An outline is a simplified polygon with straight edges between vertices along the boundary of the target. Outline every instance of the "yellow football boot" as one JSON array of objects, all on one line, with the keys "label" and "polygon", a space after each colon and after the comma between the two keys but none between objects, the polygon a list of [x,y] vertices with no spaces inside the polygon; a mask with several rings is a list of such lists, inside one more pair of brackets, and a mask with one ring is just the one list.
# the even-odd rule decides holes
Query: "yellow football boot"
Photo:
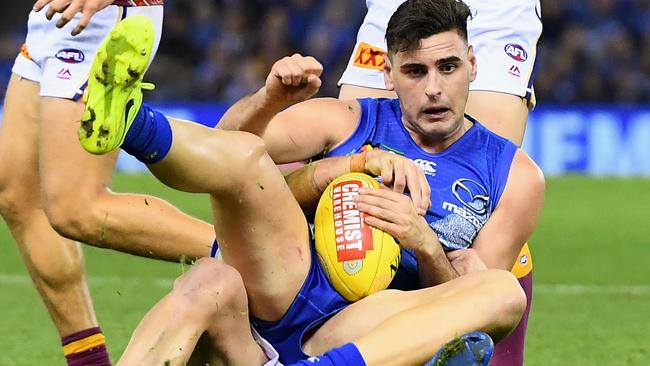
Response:
[{"label": "yellow football boot", "polygon": [[119,147],[123,142],[126,134],[139,110],[142,103],[142,89],[150,90],[154,88],[153,84],[141,82],[150,60],[156,32],[149,18],[142,16],[130,16],[118,23],[98,48],[90,71],[90,75],[83,99],[86,105],[78,133],[79,140],[83,148],[92,154],[105,154]]}]

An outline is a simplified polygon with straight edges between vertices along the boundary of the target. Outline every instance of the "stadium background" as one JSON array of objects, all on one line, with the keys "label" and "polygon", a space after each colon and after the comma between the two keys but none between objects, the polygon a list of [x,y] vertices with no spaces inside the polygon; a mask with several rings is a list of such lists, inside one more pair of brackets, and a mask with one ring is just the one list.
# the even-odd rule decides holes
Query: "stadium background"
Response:
[{"label": "stadium background", "polygon": [[[646,338],[650,327],[650,228],[650,23],[650,1],[643,0],[542,1],[544,29],[538,54],[539,66],[535,83],[539,106],[531,115],[524,147],[542,167],[547,177],[546,207],[540,225],[531,241],[536,265],[535,298],[527,342],[527,365],[650,365],[650,344]],[[325,66],[323,95],[337,95],[336,82],[350,55],[357,29],[365,13],[364,0],[167,0],[161,49],[146,78],[158,85],[146,98],[170,114],[213,124],[228,104],[260,87],[272,62],[295,51],[316,56]],[[184,270],[179,264],[165,264],[101,250],[87,248],[87,268],[98,317],[108,337],[110,350],[115,360],[144,312],[171,286],[172,279]],[[47,365],[64,364],[56,334],[24,269],[12,239],[4,225],[0,224],[0,349],[0,365]],[[160,185],[129,158],[123,158],[115,182],[115,191],[138,191],[161,195],[194,215],[210,219],[206,197],[178,193]],[[4,94],[11,67],[26,30],[26,17],[32,1],[0,3],[0,95]]]}]

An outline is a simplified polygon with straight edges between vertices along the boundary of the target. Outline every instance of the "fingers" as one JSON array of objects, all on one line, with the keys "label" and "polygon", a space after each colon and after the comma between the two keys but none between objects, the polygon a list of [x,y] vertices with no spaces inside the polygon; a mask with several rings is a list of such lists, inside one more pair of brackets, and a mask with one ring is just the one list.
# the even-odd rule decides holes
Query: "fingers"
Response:
[{"label": "fingers", "polygon": [[389,221],[383,220],[377,217],[371,216],[366,216],[363,221],[368,225],[375,228],[388,233],[398,240],[399,235],[395,234],[400,231],[400,225],[393,223]]},{"label": "fingers", "polygon": [[38,0],[34,3],[33,7],[33,11],[37,12],[41,10],[48,4],[53,0]]},{"label": "fingers", "polygon": [[67,9],[71,2],[71,0],[51,0],[51,2],[49,2],[49,6],[46,13],[46,18],[51,21],[55,14],[64,12]]},{"label": "fingers", "polygon": [[[387,202],[403,202],[404,200],[408,200],[408,197],[397,193],[390,190],[383,189],[363,188],[359,188],[359,196],[357,196],[357,202],[363,203],[374,204],[376,205],[381,204],[381,208],[382,207],[386,208],[390,203]],[[382,204],[382,202],[386,202]]]},{"label": "fingers", "polygon": [[295,54],[289,57],[285,57],[274,64],[272,72],[280,79],[282,84],[286,86],[299,86],[305,84],[315,87],[320,87],[321,83],[320,78],[323,69],[321,64],[314,58],[309,56],[305,57],[299,54]]},{"label": "fingers", "polygon": [[408,169],[405,165],[405,159],[396,159],[392,161],[393,167],[393,191],[400,193],[404,193],[407,185],[407,180],[406,176]]},{"label": "fingers", "polygon": [[394,182],[393,181],[394,175],[392,159],[382,159],[380,165],[380,171],[382,180],[382,184],[386,185],[387,186],[392,186]]},{"label": "fingers", "polygon": [[311,85],[309,86],[315,89],[320,89],[320,88],[322,84],[321,78],[314,74],[310,74],[307,80],[307,84]]},{"label": "fingers", "polygon": [[79,1],[72,1],[68,6],[61,14],[61,15],[56,25],[59,29],[65,26],[69,21],[73,19],[77,12],[81,11],[81,6],[82,6]]},{"label": "fingers", "polygon": [[421,204],[420,208],[424,211],[420,214],[424,215],[432,205],[431,200],[431,187],[427,179],[426,175],[422,169],[419,169],[418,179],[419,181],[419,186],[422,188],[420,193],[421,197]]},{"label": "fingers", "polygon": [[71,33],[74,37],[75,36],[82,32],[88,25],[92,16],[99,10],[95,5],[87,4],[83,9],[81,17],[77,25]]},{"label": "fingers", "polygon": [[404,157],[389,152],[378,150],[371,150],[367,156],[367,161],[368,169],[371,173],[381,176],[382,184],[388,187],[391,187],[394,192],[403,193],[408,190],[416,210],[419,215],[425,215],[430,205],[430,187],[423,170],[411,160]]},{"label": "fingers", "polygon": [[446,253],[447,258],[451,261],[454,261],[458,259],[463,257],[465,254],[463,249],[459,249],[461,250],[456,250],[450,251]]},{"label": "fingers", "polygon": [[430,187],[423,170],[415,164],[409,164],[409,168],[405,171],[406,179],[406,183],[412,200],[418,214],[424,216],[429,208],[430,206]]},{"label": "fingers", "polygon": [[398,211],[402,211],[396,207],[396,202],[381,197],[371,196],[367,196],[362,199],[358,198],[357,205],[358,210],[363,212],[373,217],[387,221],[397,223],[405,221],[405,215]]}]

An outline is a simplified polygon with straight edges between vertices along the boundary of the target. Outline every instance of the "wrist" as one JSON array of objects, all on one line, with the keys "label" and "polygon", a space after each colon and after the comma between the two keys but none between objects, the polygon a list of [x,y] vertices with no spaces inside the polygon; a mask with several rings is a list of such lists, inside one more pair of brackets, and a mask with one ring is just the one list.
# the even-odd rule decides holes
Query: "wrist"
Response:
[{"label": "wrist", "polygon": [[427,237],[415,250],[417,256],[420,257],[420,256],[427,257],[433,259],[441,256],[445,256],[445,253],[439,241],[436,233],[432,229],[431,232]]},{"label": "wrist", "polygon": [[313,176],[314,186],[322,192],[326,189],[326,188],[333,180],[342,175],[349,172],[349,157],[345,156],[340,157],[329,157],[312,163],[314,166],[314,172]]},{"label": "wrist", "polygon": [[367,151],[363,151],[363,152],[356,154],[350,155],[349,170],[351,172],[357,172],[366,173],[366,161]]},{"label": "wrist", "polygon": [[255,94],[259,104],[260,109],[274,114],[277,113],[291,105],[288,101],[278,99],[269,94],[266,86],[262,86]]}]

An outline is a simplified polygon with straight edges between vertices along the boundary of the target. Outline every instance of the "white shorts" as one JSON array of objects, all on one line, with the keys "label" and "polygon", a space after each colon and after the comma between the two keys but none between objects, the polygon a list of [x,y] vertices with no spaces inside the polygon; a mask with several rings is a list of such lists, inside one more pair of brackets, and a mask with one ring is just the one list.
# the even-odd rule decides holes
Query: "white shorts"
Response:
[{"label": "white shorts", "polygon": [[283,366],[283,364],[279,362],[279,354],[270,343],[260,336],[258,332],[252,327],[251,328],[252,334],[254,339],[262,349],[265,354],[269,360],[261,366]]},{"label": "white shorts", "polygon": [[117,23],[126,16],[137,15],[144,15],[151,19],[157,31],[153,51],[154,56],[158,47],[161,35],[163,15],[163,6],[124,7],[120,6],[109,6],[93,16],[89,25],[81,34],[74,36],[70,34],[80,18],[80,13],[62,29],[56,29],[56,19],[49,21],[45,18],[46,8],[37,13],[32,11],[29,16],[28,23],[28,32],[25,43],[15,61],[12,71],[23,78],[40,83],[40,96],[57,97],[76,100],[80,98],[87,83],[90,68],[97,48],[104,38]]},{"label": "white shorts", "polygon": [[[521,96],[530,100],[533,96],[532,83],[537,44],[542,28],[540,6],[539,0],[465,0],[471,10],[473,17],[468,23],[468,37],[477,58],[478,73],[476,79],[470,86],[470,90],[483,90],[501,92]],[[382,54],[386,51],[385,33],[389,18],[404,0],[366,0],[368,12],[359,30],[354,52],[338,84],[346,84],[381,89],[385,88],[382,71],[383,67]]]}]

